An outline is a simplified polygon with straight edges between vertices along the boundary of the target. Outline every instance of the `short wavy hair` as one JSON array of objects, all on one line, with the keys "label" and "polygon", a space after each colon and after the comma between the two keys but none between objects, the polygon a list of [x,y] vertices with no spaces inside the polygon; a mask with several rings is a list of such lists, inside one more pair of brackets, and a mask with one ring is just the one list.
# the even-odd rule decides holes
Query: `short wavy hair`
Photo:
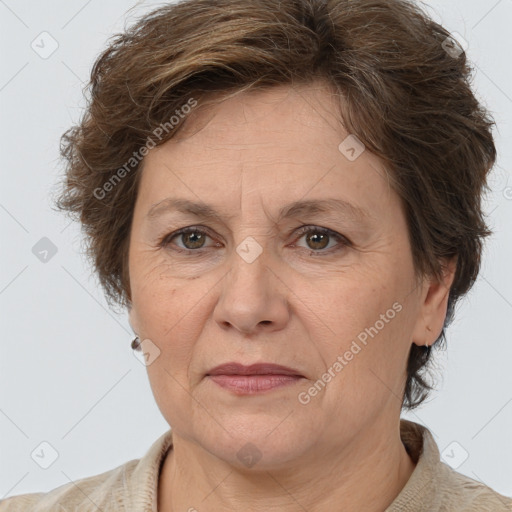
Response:
[{"label": "short wavy hair", "polygon": [[[287,84],[308,84],[320,78],[333,85],[340,96],[341,121],[348,132],[357,136],[369,150],[383,160],[404,206],[416,274],[442,276],[444,260],[457,257],[456,275],[450,291],[445,325],[434,347],[445,342],[445,329],[452,320],[455,303],[471,288],[479,272],[483,239],[490,234],[482,209],[482,198],[497,155],[491,130],[495,123],[489,112],[480,105],[471,89],[472,69],[462,48],[446,29],[434,21],[419,4],[404,0],[184,0],[154,9],[108,41],[106,49],[96,58],[87,87],[87,104],[79,122],[62,135],[60,149],[66,168],[55,205],[81,222],[86,249],[110,306],[131,307],[128,256],[130,229],[144,153],[150,140],[158,146],[177,134],[187,117],[181,114],[191,99],[221,101],[223,95]],[[423,402],[433,388],[426,379],[431,351],[411,343],[402,408],[411,409]]]}]

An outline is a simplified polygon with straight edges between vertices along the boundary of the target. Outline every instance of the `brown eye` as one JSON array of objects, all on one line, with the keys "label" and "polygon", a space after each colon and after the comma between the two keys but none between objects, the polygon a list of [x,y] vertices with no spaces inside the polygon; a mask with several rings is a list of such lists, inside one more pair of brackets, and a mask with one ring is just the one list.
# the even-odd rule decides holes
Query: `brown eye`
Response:
[{"label": "brown eye", "polygon": [[[210,238],[205,230],[193,227],[184,228],[164,237],[160,244],[163,248],[172,245],[176,246],[175,250],[180,251],[180,250],[193,252],[197,252],[206,247],[205,244],[206,238]],[[179,240],[184,245],[181,245],[171,242],[176,239]]]},{"label": "brown eye", "polygon": [[196,231],[191,231],[189,232],[183,233],[180,235],[184,245],[186,249],[196,249],[201,248],[204,244],[206,234]]},{"label": "brown eye", "polygon": [[329,239],[329,235],[322,233],[308,232],[306,236],[307,243],[310,244],[311,248],[317,250],[324,249],[328,245]]},{"label": "brown eye", "polygon": [[[325,253],[327,254],[344,248],[350,245],[350,242],[343,236],[333,231],[326,228],[311,226],[305,226],[298,231],[300,238],[305,238],[307,246],[306,249],[310,249],[314,252],[318,252],[320,254]],[[332,239],[338,244],[334,244],[334,250],[325,250],[328,246]]]},{"label": "brown eye", "polygon": [[[345,248],[350,245],[349,240],[340,234],[326,228],[311,226],[306,226],[298,230],[299,238],[305,238],[307,246],[302,248],[311,250],[313,254],[318,253],[318,255],[329,254]],[[163,238],[160,243],[160,247],[168,247],[177,252],[194,253],[201,254],[202,250],[210,247],[205,244],[207,238],[211,238],[205,230],[197,227],[187,227],[172,233]],[[335,242],[334,246],[329,247],[331,241]],[[176,239],[183,245],[172,241]]]}]

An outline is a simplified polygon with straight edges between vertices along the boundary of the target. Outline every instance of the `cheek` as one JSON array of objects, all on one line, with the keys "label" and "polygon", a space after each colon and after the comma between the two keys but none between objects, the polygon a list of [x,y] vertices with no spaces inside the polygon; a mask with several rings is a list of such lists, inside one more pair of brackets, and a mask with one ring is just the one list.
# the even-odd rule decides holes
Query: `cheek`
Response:
[{"label": "cheek", "polygon": [[188,378],[188,369],[192,360],[194,347],[200,336],[207,318],[208,298],[215,284],[215,280],[205,279],[192,280],[178,279],[169,275],[167,264],[148,265],[134,276],[132,314],[135,322],[139,327],[139,337],[149,339],[160,349],[160,355],[148,368],[149,377],[156,380],[174,380],[164,370],[168,370],[171,375],[181,376],[181,380]]},{"label": "cheek", "polygon": [[171,425],[180,426],[182,419],[178,411],[191,408],[189,389],[190,385],[189,369],[194,356],[194,349],[204,323],[199,317],[201,313],[201,297],[204,293],[192,293],[196,284],[167,279],[156,272],[156,277],[147,277],[146,283],[138,288],[134,298],[134,309],[141,327],[141,335],[151,340],[159,349],[159,355],[151,364],[146,367],[151,388],[157,404],[162,414]]},{"label": "cheek", "polygon": [[[396,323],[400,315],[396,310],[400,308],[406,292],[401,280],[382,267],[371,269],[349,269],[313,282],[309,281],[303,281],[302,286],[294,286],[294,295],[300,299],[295,301],[301,308],[299,315],[303,318],[311,318],[310,326],[317,325],[313,329],[317,335],[323,332],[326,340],[331,340],[331,344],[342,346],[362,333],[361,337],[364,341],[364,332],[377,324],[377,331],[391,331],[390,326]],[[396,302],[401,305],[393,307]]]},{"label": "cheek", "polygon": [[[312,319],[306,328],[311,334],[325,366],[322,372],[331,368],[331,373],[336,374],[335,383],[330,389],[338,396],[345,395],[345,400],[350,401],[366,396],[366,400],[377,400],[391,391],[398,394],[405,369],[412,328],[411,319],[414,315],[409,294],[408,276],[405,268],[402,278],[394,270],[381,268],[348,273],[333,282],[326,282],[322,293],[310,293],[310,297],[299,314],[303,319],[308,317]],[[348,388],[351,392],[345,393]]]},{"label": "cheek", "polygon": [[167,315],[172,305],[175,310],[180,307],[180,302],[176,304],[175,295],[178,289],[165,277],[168,273],[168,265],[159,261],[157,255],[149,252],[133,253],[130,262],[130,272],[132,295],[132,302],[136,317],[141,323],[141,330],[145,331],[156,326],[162,326],[162,321],[167,322],[170,320]]}]

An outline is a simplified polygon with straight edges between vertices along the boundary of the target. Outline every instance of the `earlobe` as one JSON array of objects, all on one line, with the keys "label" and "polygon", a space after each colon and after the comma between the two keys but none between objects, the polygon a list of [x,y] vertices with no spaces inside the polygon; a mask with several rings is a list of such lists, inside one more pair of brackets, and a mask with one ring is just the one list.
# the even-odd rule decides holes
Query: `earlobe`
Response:
[{"label": "earlobe", "polygon": [[435,276],[425,277],[422,295],[422,301],[418,318],[413,334],[413,342],[419,346],[426,345],[431,345],[437,340],[441,333],[445,322],[450,291],[455,276],[456,266],[456,256],[450,260],[445,260],[442,269],[442,276],[440,279]]}]

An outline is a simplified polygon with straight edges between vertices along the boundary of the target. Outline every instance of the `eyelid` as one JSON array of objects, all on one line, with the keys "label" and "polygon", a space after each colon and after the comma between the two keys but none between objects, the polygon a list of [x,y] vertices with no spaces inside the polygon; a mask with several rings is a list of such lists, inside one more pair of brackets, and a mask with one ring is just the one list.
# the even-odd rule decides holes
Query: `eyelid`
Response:
[{"label": "eyelid", "polygon": [[[208,236],[213,239],[214,238],[210,233],[210,229],[203,226],[197,225],[193,225],[182,228],[167,234],[162,238],[160,240],[158,244],[159,246],[166,247],[171,244],[171,240],[183,234],[191,232],[197,232]],[[198,253],[205,248],[200,248],[195,250],[179,248],[177,250],[194,252]]]},{"label": "eyelid", "polygon": [[[325,234],[337,240],[339,246],[343,246],[347,247],[352,246],[352,242],[345,236],[331,229],[320,226],[308,224],[292,230],[289,234],[296,233],[294,243],[304,235],[310,232],[317,232]],[[198,225],[192,225],[177,230],[165,235],[159,242],[159,246],[166,248],[171,242],[171,240],[183,234],[197,232],[205,235],[213,239],[214,238],[210,233],[210,229],[204,226]],[[196,249],[188,249],[179,247],[174,251],[188,253],[200,253],[208,248],[203,247]],[[308,249],[303,247],[303,249],[309,250],[314,253],[323,254],[323,253],[328,254],[340,249],[335,247],[328,250],[320,250],[316,251],[312,249]]]},{"label": "eyelid", "polygon": [[345,236],[333,230],[321,226],[313,225],[306,225],[299,228],[293,231],[297,231],[297,239],[302,237],[305,233],[317,231],[317,232],[325,234],[333,238],[335,238],[340,242],[345,245],[352,245],[351,241]]}]

